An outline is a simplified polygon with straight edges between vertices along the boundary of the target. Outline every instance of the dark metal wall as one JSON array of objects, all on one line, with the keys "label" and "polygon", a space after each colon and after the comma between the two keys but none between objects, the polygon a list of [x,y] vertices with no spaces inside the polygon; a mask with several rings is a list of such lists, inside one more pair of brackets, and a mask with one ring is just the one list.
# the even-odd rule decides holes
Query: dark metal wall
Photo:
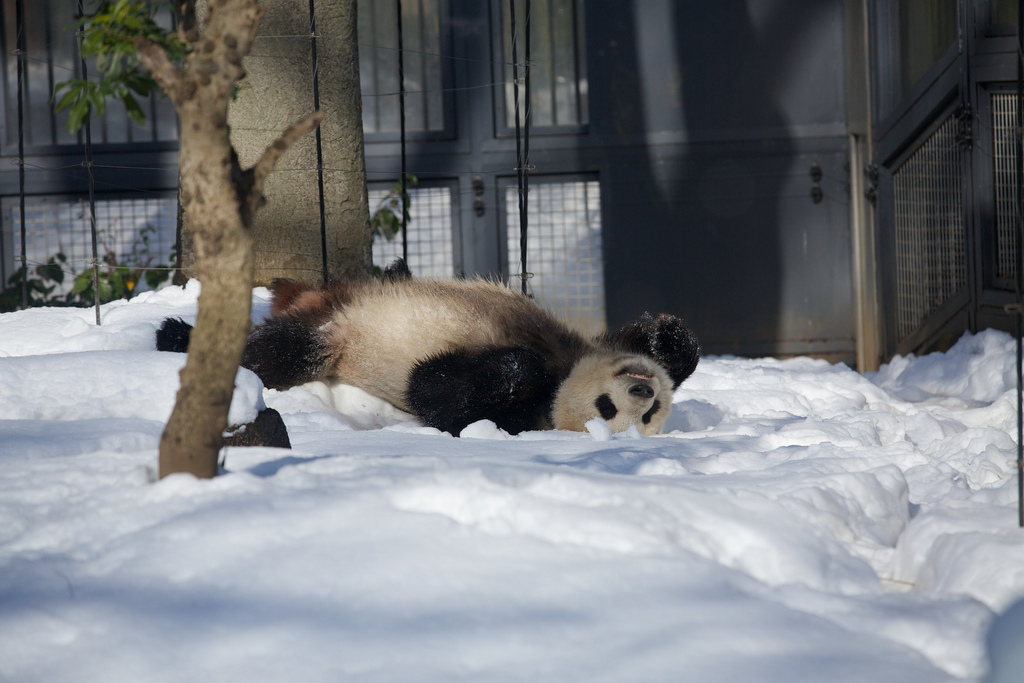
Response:
[{"label": "dark metal wall", "polygon": [[[535,175],[579,174],[600,179],[608,324],[614,327],[645,310],[672,312],[688,318],[709,352],[755,355],[811,353],[852,362],[854,353],[842,0],[803,0],[784,2],[637,0],[585,3],[589,122],[581,128],[535,134],[530,141]],[[447,11],[452,43],[455,136],[448,140],[422,139],[411,142],[409,168],[427,178],[458,178],[460,273],[504,273],[500,185],[514,175],[515,141],[498,125],[500,98],[482,85],[501,78],[487,56],[493,55],[499,3],[453,0]],[[367,136],[369,178],[397,177],[397,144]],[[484,182],[482,193],[473,190],[473,179]]]},{"label": "dark metal wall", "polygon": [[[67,131],[67,111],[57,116],[51,111],[54,85],[80,75],[81,69],[73,29],[77,4],[71,0],[25,1],[24,122],[23,131],[26,154],[26,190],[28,194],[77,194],[87,191],[83,132],[73,135]],[[93,138],[96,145],[95,173],[98,190],[131,194],[153,190],[165,191],[177,187],[177,127],[173,107],[169,101],[153,95],[149,102],[143,102],[148,118],[145,127],[131,122],[120,102],[110,102],[103,115],[93,118]],[[0,119],[0,196],[18,195],[17,32],[13,0],[5,0],[0,18],[0,39],[3,67],[0,76],[2,111]],[[169,21],[165,11],[159,18]]]},{"label": "dark metal wall", "polygon": [[[853,352],[851,272],[843,63],[842,2],[815,0],[780,3],[717,2],[641,2],[617,4],[606,21],[596,22],[589,43],[594,80],[594,134],[613,149],[602,163],[602,178],[606,188],[608,309],[612,321],[625,319],[645,308],[665,309],[684,315],[698,332],[707,350],[714,353],[765,354],[813,353],[849,360]],[[820,201],[815,202],[813,168],[820,168]]]}]

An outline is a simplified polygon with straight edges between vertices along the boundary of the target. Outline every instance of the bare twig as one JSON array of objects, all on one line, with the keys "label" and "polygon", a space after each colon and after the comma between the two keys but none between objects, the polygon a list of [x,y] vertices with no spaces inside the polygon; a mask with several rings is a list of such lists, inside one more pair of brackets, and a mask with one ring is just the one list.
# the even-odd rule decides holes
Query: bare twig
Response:
[{"label": "bare twig", "polygon": [[159,46],[144,38],[140,37],[135,40],[136,48],[139,52],[140,60],[164,92],[169,96],[177,107],[185,97],[185,80],[181,71],[169,60],[165,51]]},{"label": "bare twig", "polygon": [[191,45],[198,41],[199,37],[199,32],[196,14],[196,5],[195,0],[180,0],[175,3],[176,18],[178,26],[178,35],[181,41],[189,45]]}]

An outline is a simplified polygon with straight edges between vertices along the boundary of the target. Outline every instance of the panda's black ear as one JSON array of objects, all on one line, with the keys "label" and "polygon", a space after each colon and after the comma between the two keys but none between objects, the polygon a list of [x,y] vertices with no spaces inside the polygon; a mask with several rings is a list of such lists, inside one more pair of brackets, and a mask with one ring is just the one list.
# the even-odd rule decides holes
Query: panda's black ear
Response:
[{"label": "panda's black ear", "polygon": [[667,314],[662,314],[656,317],[645,312],[641,317],[617,330],[605,334],[604,341],[616,350],[647,355],[651,356],[666,369],[673,382],[673,388],[678,387],[695,369],[700,359],[700,346],[696,336],[680,318]]},{"label": "panda's black ear", "polygon": [[397,281],[410,280],[414,277],[405,259],[399,257],[386,266],[381,275],[381,279],[385,281]]}]

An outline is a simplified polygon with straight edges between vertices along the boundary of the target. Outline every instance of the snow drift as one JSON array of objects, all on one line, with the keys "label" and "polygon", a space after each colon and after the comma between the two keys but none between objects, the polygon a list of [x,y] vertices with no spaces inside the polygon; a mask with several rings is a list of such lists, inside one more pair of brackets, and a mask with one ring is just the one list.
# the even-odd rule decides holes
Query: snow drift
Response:
[{"label": "snow drift", "polygon": [[[757,681],[980,680],[989,668],[985,644],[990,622],[1024,595],[1024,536],[1016,526],[1014,341],[998,331],[966,336],[946,354],[897,358],[873,376],[810,359],[705,359],[679,390],[663,435],[611,434],[598,420],[587,433],[533,432],[511,437],[486,422],[469,426],[461,439],[419,426],[402,413],[355,389],[314,384],[281,392],[263,389],[253,374],[241,370],[233,410],[241,419],[266,404],[283,413],[294,449],[227,449],[225,474],[207,482],[180,475],[154,482],[157,441],[174,397],[182,356],[153,352],[153,331],[167,314],[194,319],[197,284],[106,305],[101,327],[90,324],[91,310],[37,309],[0,316],[0,679],[15,681]],[[254,318],[267,313],[267,292],[254,291]]]}]

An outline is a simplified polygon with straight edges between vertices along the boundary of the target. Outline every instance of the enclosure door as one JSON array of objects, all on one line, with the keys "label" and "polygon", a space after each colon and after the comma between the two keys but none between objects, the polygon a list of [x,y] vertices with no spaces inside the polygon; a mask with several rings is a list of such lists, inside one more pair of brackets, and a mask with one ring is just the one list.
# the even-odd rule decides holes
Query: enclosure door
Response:
[{"label": "enclosure door", "polygon": [[1003,0],[952,3],[935,0],[894,0],[875,3],[876,168],[878,185],[879,256],[888,354],[947,347],[966,330],[1012,326],[1003,306],[1011,301],[1016,260],[1013,230],[1015,215],[1014,83],[1013,33],[1016,22],[1016,3]]}]

